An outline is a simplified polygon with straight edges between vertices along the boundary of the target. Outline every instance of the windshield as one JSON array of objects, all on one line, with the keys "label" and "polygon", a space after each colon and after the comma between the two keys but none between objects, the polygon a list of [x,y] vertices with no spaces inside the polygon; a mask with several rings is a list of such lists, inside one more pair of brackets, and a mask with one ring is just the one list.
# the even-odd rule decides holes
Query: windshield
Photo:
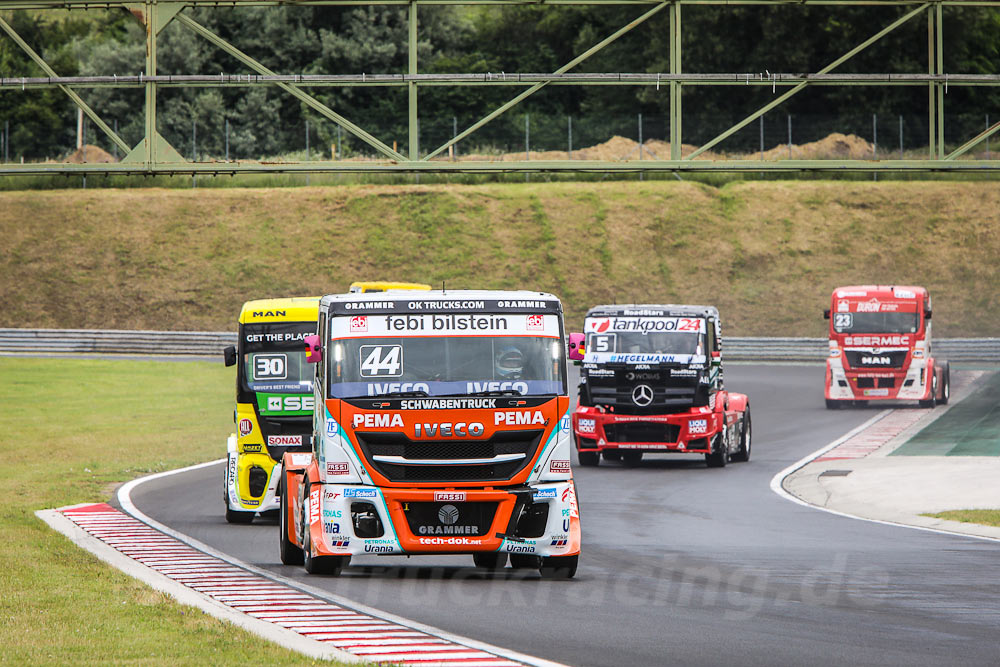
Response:
[{"label": "windshield", "polygon": [[687,355],[704,354],[700,348],[701,334],[697,333],[627,333],[594,334],[590,335],[584,350],[595,352],[606,352],[656,354],[683,354]]},{"label": "windshield", "polygon": [[242,330],[240,375],[243,386],[252,391],[278,393],[312,393],[313,367],[305,360],[304,337],[315,333],[316,326],[314,322],[244,325]]},{"label": "windshield", "polygon": [[[414,316],[406,318],[415,326],[426,319],[427,335],[389,336],[383,324],[391,318],[367,317],[367,335],[353,337],[344,320],[350,319],[352,328],[358,324],[358,318],[332,318],[329,359],[329,396],[335,398],[404,394],[435,396],[462,396],[475,394],[564,395],[563,366],[564,353],[558,317],[553,315],[528,315],[526,324],[524,315],[480,316],[466,320],[461,316]],[[478,335],[470,332],[466,322],[480,330],[496,325],[494,331],[507,331],[511,335]]]},{"label": "windshield", "polygon": [[833,313],[833,326],[836,333],[858,334],[863,333],[916,333],[919,325],[919,314],[911,312],[880,312],[874,313],[859,312],[854,313]]},{"label": "windshield", "polygon": [[689,317],[593,317],[585,320],[586,341],[585,350],[587,362],[605,363],[624,362],[651,363],[690,363],[705,356],[705,341],[706,323],[703,318]]}]

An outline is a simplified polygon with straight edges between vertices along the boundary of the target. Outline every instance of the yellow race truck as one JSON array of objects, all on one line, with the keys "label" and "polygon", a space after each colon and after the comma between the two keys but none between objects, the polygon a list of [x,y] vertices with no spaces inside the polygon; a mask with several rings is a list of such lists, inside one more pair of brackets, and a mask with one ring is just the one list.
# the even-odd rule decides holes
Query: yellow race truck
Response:
[{"label": "yellow race truck", "polygon": [[224,349],[225,364],[237,366],[235,423],[238,431],[228,437],[224,492],[227,521],[231,523],[250,523],[258,512],[278,510],[280,499],[274,493],[281,469],[280,461],[285,452],[311,451],[313,400],[313,368],[305,361],[304,338],[315,333],[318,314],[318,297],[296,297],[247,301],[239,314],[238,344]]},{"label": "yellow race truck", "polygon": [[[228,438],[224,496],[227,522],[249,524],[257,513],[278,510],[281,499],[275,492],[281,469],[281,459],[285,452],[311,451],[313,401],[312,368],[305,360],[303,337],[316,333],[319,297],[291,297],[248,301],[242,307],[239,318],[238,346],[228,346],[224,352],[226,366],[237,365],[235,422],[238,430]],[[430,290],[427,284],[388,282],[353,282],[350,287],[351,292],[379,292],[391,289]]]}]

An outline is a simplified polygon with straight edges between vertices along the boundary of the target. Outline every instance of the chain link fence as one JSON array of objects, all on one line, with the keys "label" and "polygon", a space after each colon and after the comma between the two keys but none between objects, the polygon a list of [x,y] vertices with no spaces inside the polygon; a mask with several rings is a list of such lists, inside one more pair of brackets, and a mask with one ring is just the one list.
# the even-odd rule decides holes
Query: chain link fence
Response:
[{"label": "chain link fence", "polygon": [[[658,112],[611,116],[603,114],[555,115],[512,109],[439,154],[439,159],[539,159],[670,160],[668,117]],[[801,115],[772,111],[752,121],[706,153],[707,158],[756,159],[920,159],[929,157],[928,116],[909,112]],[[242,122],[237,117],[201,115],[183,124],[173,123],[159,131],[187,161],[282,160],[288,161],[377,158],[376,150],[327,119],[310,119],[282,125],[280,134],[263,135],[258,125]],[[0,156],[4,163],[51,161],[62,162],[105,162],[121,160],[125,155],[86,117],[73,121],[75,133],[60,133],[61,148],[55,154],[36,155],[21,144],[23,133],[14,120],[0,118]],[[478,121],[480,117],[446,112],[419,120],[418,132],[420,157],[426,156]],[[705,114],[684,110],[682,140],[684,156],[744,118],[733,115]],[[1000,109],[991,112],[951,114],[945,116],[945,152],[949,152],[1000,121]],[[362,123],[377,138],[405,155],[410,148],[406,122],[375,116]],[[137,145],[143,137],[143,127],[133,119],[105,119],[129,145]],[[994,161],[1000,153],[1000,133],[981,142],[966,157]],[[617,136],[629,142],[614,141]]]}]

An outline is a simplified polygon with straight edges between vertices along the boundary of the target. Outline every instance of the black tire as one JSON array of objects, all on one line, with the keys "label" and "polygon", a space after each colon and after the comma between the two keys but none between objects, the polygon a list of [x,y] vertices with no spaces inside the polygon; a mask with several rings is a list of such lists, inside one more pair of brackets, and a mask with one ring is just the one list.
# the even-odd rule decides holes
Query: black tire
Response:
[{"label": "black tire", "polygon": [[942,391],[942,398],[938,400],[938,403],[942,405],[947,405],[950,399],[950,363],[946,361],[943,363],[942,380],[944,384]]},{"label": "black tire", "polygon": [[569,579],[575,576],[577,570],[579,555],[563,556],[543,557],[539,571],[543,579]]},{"label": "black tire", "polygon": [[228,507],[228,500],[225,515],[227,522],[233,524],[249,524],[253,521],[255,513],[251,511],[234,511]]},{"label": "black tire", "polygon": [[582,467],[594,467],[599,465],[600,456],[600,452],[582,451],[578,451],[578,461]]},{"label": "black tire", "polygon": [[826,408],[835,410],[844,408],[850,401],[845,401],[829,399],[826,399]]},{"label": "black tire", "polygon": [[537,556],[525,554],[510,554],[510,564],[512,569],[539,569],[541,566],[541,558]]},{"label": "black tire", "polygon": [[350,560],[350,556],[311,556],[310,536],[308,526],[305,532],[305,537],[303,547],[303,564],[307,573],[315,575],[322,575],[339,576],[343,568]]},{"label": "black tire", "polygon": [[937,376],[936,372],[933,372],[932,377],[932,386],[929,399],[919,401],[919,406],[922,408],[934,408],[936,404],[937,384]]},{"label": "black tire", "polygon": [[279,511],[279,553],[281,562],[286,565],[302,565],[304,560],[303,550],[290,541],[288,537],[288,513],[292,508],[282,483],[279,493],[281,500],[281,507]]},{"label": "black tire", "polygon": [[492,571],[503,569],[507,562],[507,554],[503,552],[478,552],[473,554],[474,563],[477,567]]},{"label": "black tire", "polygon": [[603,458],[608,461],[621,461],[621,450],[615,449],[606,449],[601,452]]},{"label": "black tire", "polygon": [[717,447],[710,453],[705,455],[706,464],[710,468],[721,468],[726,466],[729,460],[728,443],[725,442],[724,432],[719,434],[717,441]]},{"label": "black tire", "polygon": [[736,462],[747,462],[750,460],[752,447],[752,432],[751,415],[749,405],[747,405],[741,431],[739,451],[732,455],[732,460]]},{"label": "black tire", "polygon": [[637,467],[641,463],[644,452],[632,450],[627,450],[622,452],[621,453],[621,461],[624,466],[629,467]]}]

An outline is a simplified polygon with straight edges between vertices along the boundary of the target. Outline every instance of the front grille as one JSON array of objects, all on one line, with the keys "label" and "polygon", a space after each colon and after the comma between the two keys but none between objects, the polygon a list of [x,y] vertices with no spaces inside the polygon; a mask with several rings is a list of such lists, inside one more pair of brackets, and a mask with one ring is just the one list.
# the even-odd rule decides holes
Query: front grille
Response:
[{"label": "front grille", "polygon": [[883,352],[875,354],[869,352],[855,351],[847,350],[845,354],[848,364],[852,368],[863,368],[867,369],[884,368],[901,368],[904,364],[907,353],[905,350],[899,351]]},{"label": "front grille", "polygon": [[871,388],[895,388],[895,378],[883,378],[861,377],[857,379],[857,387],[862,389]]},{"label": "front grille", "polygon": [[[523,431],[499,431],[486,440],[411,441],[405,434],[397,432],[364,432],[354,434],[369,465],[392,482],[500,481],[510,479],[531,462],[543,434],[542,430]],[[488,459],[503,454],[524,454],[524,459],[494,464],[447,464],[447,460],[474,459]],[[373,456],[394,456],[409,459],[439,459],[443,463],[432,465],[404,465],[374,461]]]},{"label": "front grille", "polygon": [[604,431],[608,442],[624,443],[631,442],[646,442],[669,443],[676,442],[679,436],[680,426],[672,424],[652,422],[633,422],[631,423],[604,424]]},{"label": "front grille", "polygon": [[498,502],[457,502],[453,503],[431,502],[410,502],[404,504],[404,513],[411,532],[416,535],[461,535],[482,536],[488,533],[498,506]]},{"label": "front grille", "polygon": [[617,387],[613,386],[592,385],[589,387],[592,404],[611,407],[617,414],[654,414],[668,412],[673,412],[691,407],[695,403],[697,385],[672,387],[652,386],[653,398],[649,406],[638,406],[633,400],[632,395],[634,386],[626,385]]},{"label": "front grille", "polygon": [[[278,418],[273,418],[259,416],[259,422],[267,453],[273,459],[280,462],[285,452],[293,452],[310,451],[312,447],[312,418],[308,416],[297,416]],[[302,446],[267,445],[267,435],[302,435]]]}]

